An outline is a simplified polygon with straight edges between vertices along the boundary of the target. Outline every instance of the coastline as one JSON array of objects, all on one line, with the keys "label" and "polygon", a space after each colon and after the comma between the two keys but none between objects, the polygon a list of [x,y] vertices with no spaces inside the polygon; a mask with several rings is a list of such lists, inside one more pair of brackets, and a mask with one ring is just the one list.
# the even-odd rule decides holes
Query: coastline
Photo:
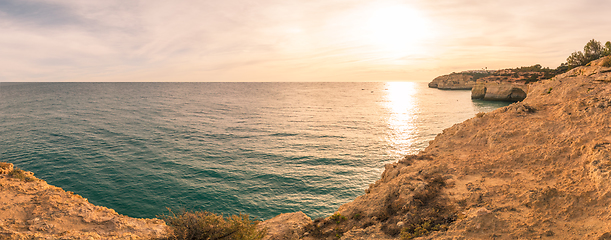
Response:
[{"label": "coastline", "polygon": [[[588,66],[576,68],[568,72],[532,85],[525,100],[486,114],[482,114],[446,129],[436,137],[424,151],[387,165],[380,179],[371,185],[365,194],[341,206],[335,215],[313,221],[299,213],[283,214],[260,224],[269,229],[267,239],[279,239],[290,236],[305,239],[321,239],[338,236],[344,239],[395,239],[405,235],[403,230],[414,224],[427,232],[419,239],[495,239],[536,238],[563,239],[586,238],[593,239],[611,236],[611,212],[607,210],[611,202],[610,180],[611,170],[611,120],[611,68],[601,66],[608,57],[594,61]],[[81,197],[49,185],[40,180],[29,182],[17,181],[2,174],[0,180],[4,195],[2,211],[17,211],[1,221],[0,234],[14,238],[61,236],[76,239],[88,237],[110,239],[143,238],[164,233],[164,223],[154,219],[135,219],[120,215],[110,209],[94,206]],[[432,218],[419,223],[412,220],[429,218],[434,211],[443,213],[439,221],[448,224],[437,224],[437,230],[424,226],[437,220]],[[74,223],[73,228],[60,229],[68,222]]]},{"label": "coastline", "polygon": [[381,179],[370,185],[365,194],[341,206],[332,217],[301,222],[306,226],[293,230],[304,232],[299,236],[304,239],[325,239],[339,236],[343,239],[531,239],[538,238],[561,239],[606,239],[611,237],[611,212],[607,210],[611,202],[611,166],[611,119],[611,67],[605,67],[604,61],[611,61],[611,56],[591,62],[588,66],[578,67],[551,79],[535,83],[530,87],[525,100],[470,119],[446,129],[436,137],[424,151],[387,165]]}]

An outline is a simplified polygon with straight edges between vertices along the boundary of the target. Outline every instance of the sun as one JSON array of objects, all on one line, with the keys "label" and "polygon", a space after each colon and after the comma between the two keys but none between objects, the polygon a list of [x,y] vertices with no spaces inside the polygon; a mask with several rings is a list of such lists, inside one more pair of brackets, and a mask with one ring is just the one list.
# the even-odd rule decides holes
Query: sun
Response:
[{"label": "sun", "polygon": [[368,44],[380,51],[385,52],[386,56],[397,57],[422,53],[424,44],[427,38],[430,38],[431,32],[429,21],[418,11],[405,5],[396,5],[392,6],[385,6],[372,10],[365,24],[365,33]]}]

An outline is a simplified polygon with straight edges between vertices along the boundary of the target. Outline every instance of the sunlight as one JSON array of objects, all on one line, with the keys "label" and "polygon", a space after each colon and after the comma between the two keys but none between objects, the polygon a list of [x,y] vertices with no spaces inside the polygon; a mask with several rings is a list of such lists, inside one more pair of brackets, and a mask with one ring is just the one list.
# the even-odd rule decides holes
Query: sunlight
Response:
[{"label": "sunlight", "polygon": [[387,96],[387,106],[390,111],[390,115],[388,122],[391,132],[389,139],[394,148],[395,154],[403,155],[408,154],[407,150],[409,150],[414,141],[414,136],[416,136],[415,116],[418,109],[416,99],[414,95],[416,94],[415,83],[411,82],[389,82],[386,83],[388,91]]},{"label": "sunlight", "polygon": [[423,45],[425,41],[431,34],[430,25],[425,17],[418,11],[405,5],[391,5],[378,8],[372,11],[365,25],[365,29],[368,43],[378,50],[383,52],[384,56],[394,58],[402,57],[408,55],[420,54],[424,52]]}]

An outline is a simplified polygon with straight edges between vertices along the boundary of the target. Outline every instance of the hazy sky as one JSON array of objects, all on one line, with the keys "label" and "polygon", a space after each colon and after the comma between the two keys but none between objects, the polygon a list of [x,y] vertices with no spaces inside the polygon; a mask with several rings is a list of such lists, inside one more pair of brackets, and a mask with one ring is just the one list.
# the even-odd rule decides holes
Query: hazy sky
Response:
[{"label": "hazy sky", "polygon": [[439,75],[470,69],[497,69],[539,64],[555,69],[573,51],[580,50],[592,37],[602,42],[611,40],[611,0],[383,0],[379,1],[351,0],[205,0],[201,1],[175,0],[112,0],[94,1],[70,0],[0,0],[0,81],[331,81],[428,81]]}]

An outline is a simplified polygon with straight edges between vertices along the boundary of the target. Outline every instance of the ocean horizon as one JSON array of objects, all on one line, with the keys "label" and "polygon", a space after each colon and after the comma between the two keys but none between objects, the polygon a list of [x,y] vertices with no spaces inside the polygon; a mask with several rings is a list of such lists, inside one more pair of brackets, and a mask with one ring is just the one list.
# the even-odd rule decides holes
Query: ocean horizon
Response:
[{"label": "ocean horizon", "polygon": [[257,219],[268,219],[281,213],[302,211],[312,218],[329,216],[341,205],[363,194],[365,189],[379,178],[385,165],[422,150],[444,129],[475,116],[478,112],[488,112],[510,103],[470,100],[470,90],[442,90],[429,88],[422,82],[312,83],[14,83],[0,83],[0,136],[0,161],[13,163],[17,167],[30,171],[50,184],[81,195],[92,203],[110,208],[128,216],[149,218],[168,213],[167,209],[205,210],[225,214],[246,213]]}]

